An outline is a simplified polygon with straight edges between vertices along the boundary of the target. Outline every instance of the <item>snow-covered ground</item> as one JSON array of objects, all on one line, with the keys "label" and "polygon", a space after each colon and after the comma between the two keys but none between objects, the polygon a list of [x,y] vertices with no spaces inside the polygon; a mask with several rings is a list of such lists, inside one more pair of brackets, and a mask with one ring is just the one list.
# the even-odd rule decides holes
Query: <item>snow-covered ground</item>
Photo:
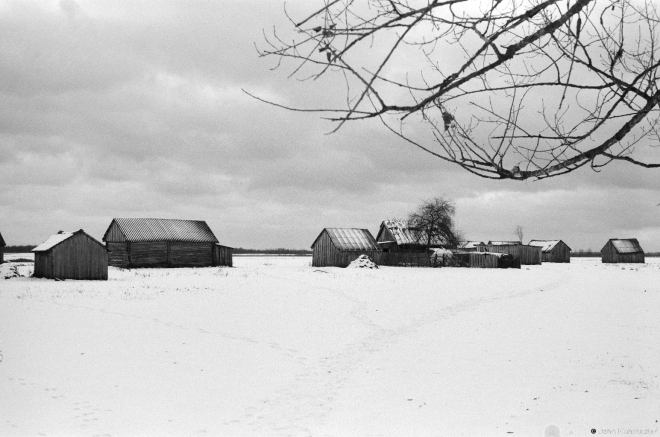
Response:
[{"label": "snow-covered ground", "polygon": [[235,268],[110,270],[108,282],[56,281],[10,276],[31,274],[31,264],[20,262],[0,265],[0,435],[177,436],[457,436],[496,435],[543,436],[548,425],[556,425],[562,436],[622,433],[629,430],[660,432],[660,263],[652,258],[644,265],[602,265],[598,259],[575,259],[568,265],[528,266],[518,270],[392,268],[368,269],[313,268],[308,257],[235,257]]}]

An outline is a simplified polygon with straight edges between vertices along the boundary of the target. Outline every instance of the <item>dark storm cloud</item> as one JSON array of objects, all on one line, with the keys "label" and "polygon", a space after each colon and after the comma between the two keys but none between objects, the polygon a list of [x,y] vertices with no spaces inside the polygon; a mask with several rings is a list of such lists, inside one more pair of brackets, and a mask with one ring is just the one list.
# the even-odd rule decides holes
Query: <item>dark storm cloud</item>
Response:
[{"label": "dark storm cloud", "polygon": [[258,102],[242,92],[242,88],[277,103],[300,107],[342,104],[341,77],[303,82],[287,79],[288,67],[270,72],[276,62],[258,58],[254,44],[263,46],[263,32],[286,23],[282,2],[246,1],[161,2],[145,1],[8,1],[0,4],[0,217],[3,235],[9,244],[36,243],[59,229],[72,230],[84,228],[99,238],[113,216],[149,216],[205,219],[227,245],[250,247],[307,247],[325,225],[365,227],[375,231],[384,218],[403,217],[421,200],[441,193],[457,200],[459,227],[475,238],[506,238],[516,223],[525,224],[530,238],[567,238],[580,247],[615,232],[645,235],[660,249],[660,238],[648,200],[659,189],[656,174],[617,164],[599,174],[588,171],[539,183],[491,182],[470,175],[400,141],[375,122],[355,123],[327,136],[334,126],[312,114],[293,113]]}]

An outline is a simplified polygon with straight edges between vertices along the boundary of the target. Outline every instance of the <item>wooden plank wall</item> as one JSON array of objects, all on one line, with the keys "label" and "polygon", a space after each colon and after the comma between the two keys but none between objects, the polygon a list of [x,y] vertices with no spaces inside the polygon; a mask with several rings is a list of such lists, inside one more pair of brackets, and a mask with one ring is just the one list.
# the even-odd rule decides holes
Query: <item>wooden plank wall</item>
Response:
[{"label": "wooden plank wall", "polygon": [[213,266],[224,266],[233,267],[233,249],[229,247],[223,246],[219,244],[214,244],[214,253]]},{"label": "wooden plank wall", "polygon": [[525,245],[486,245],[477,247],[478,252],[482,252],[503,253],[512,255],[514,258],[519,259],[522,265],[540,265],[542,261],[542,248],[540,247]]},{"label": "wooden plank wall", "polygon": [[124,235],[115,221],[113,221],[110,226],[110,228],[106,231],[105,242],[125,242],[127,241]]},{"label": "wooden plank wall", "polygon": [[559,242],[551,251],[545,252],[542,253],[542,262],[563,263],[570,263],[570,256],[571,252],[567,245],[563,242]]},{"label": "wooden plank wall", "polygon": [[107,280],[108,276],[108,257],[106,248],[84,234],[76,234],[58,244],[46,252],[35,252],[35,267],[34,276],[54,279]]},{"label": "wooden plank wall", "polygon": [[4,248],[2,247],[0,247],[0,263],[1,265],[4,261]]}]

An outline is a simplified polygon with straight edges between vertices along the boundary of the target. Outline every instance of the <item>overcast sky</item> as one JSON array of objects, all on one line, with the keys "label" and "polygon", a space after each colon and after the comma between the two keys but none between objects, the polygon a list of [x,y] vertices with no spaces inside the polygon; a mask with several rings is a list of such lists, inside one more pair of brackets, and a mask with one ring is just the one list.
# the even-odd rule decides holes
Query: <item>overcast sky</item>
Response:
[{"label": "overcast sky", "polygon": [[263,31],[286,25],[282,0],[209,0],[205,1],[119,0],[0,0],[0,232],[8,244],[38,244],[59,230],[83,230],[100,239],[113,217],[150,217],[206,220],[223,245],[254,248],[308,248],[324,227],[368,227],[374,235],[383,219],[405,217],[422,200],[439,194],[457,201],[456,223],[470,240],[513,239],[515,225],[523,225],[525,239],[563,239],[572,249],[600,249],[610,237],[637,237],[646,251],[660,251],[660,171],[614,163],[598,174],[586,168],[566,176],[535,182],[500,182],[481,179],[400,142],[376,123],[356,123],[328,136],[332,126],[316,115],[290,112],[260,103],[242,93],[243,89],[289,105],[309,106],[338,91],[330,87],[287,79],[290,69],[272,70],[274,59],[259,59],[254,46],[263,44]]}]

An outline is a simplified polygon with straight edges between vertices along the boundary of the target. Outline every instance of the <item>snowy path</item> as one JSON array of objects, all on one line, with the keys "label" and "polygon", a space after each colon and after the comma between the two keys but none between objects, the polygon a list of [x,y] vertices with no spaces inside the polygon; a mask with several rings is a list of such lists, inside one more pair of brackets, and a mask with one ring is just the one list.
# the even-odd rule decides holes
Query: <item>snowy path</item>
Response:
[{"label": "snowy path", "polygon": [[564,435],[590,435],[590,429],[656,429],[660,418],[660,355],[657,346],[660,329],[660,263],[633,267],[603,266],[594,260],[576,260],[572,265],[542,265],[516,271],[452,269],[313,269],[308,258],[242,258],[234,269],[112,270],[110,282],[48,281],[17,277],[0,283],[0,435],[242,435],[386,436],[419,435],[542,435],[547,424],[556,424]]}]

